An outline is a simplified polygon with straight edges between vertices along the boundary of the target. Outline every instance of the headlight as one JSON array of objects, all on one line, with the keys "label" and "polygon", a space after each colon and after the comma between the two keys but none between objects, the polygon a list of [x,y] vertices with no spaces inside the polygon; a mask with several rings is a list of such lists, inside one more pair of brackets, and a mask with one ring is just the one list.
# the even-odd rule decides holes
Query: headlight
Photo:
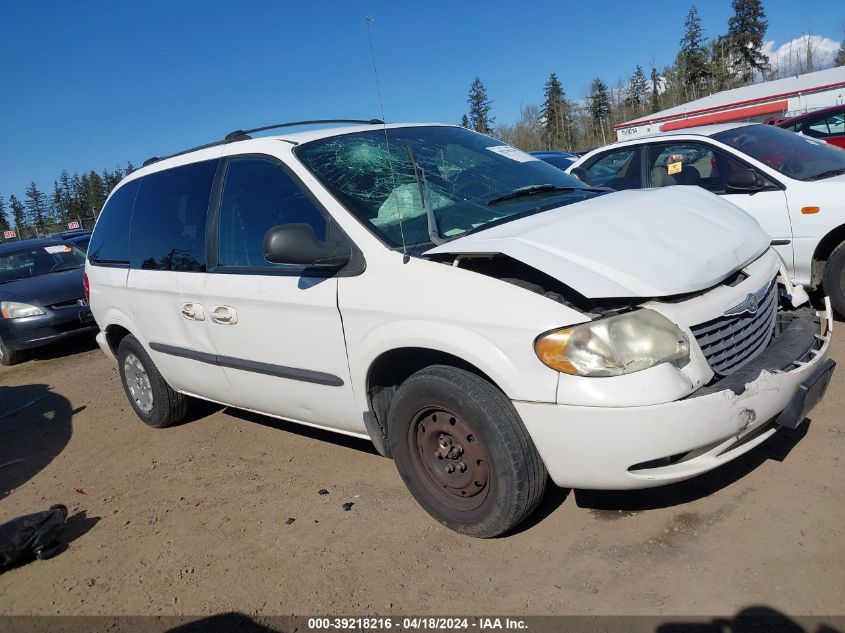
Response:
[{"label": "headlight", "polygon": [[661,314],[647,308],[634,311],[546,333],[535,340],[535,351],[542,362],[551,368],[564,373],[585,376],[615,376],[643,370],[662,363],[689,358],[689,342],[683,331]]},{"label": "headlight", "polygon": [[11,301],[2,301],[0,304],[0,313],[4,319],[11,319],[35,316],[45,314],[43,310],[35,306],[23,303]]}]

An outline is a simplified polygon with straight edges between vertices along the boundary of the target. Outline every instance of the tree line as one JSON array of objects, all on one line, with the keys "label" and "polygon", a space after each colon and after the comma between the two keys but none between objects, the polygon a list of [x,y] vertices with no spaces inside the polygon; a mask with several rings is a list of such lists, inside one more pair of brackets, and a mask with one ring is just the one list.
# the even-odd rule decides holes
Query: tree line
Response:
[{"label": "tree line", "polygon": [[[469,112],[461,118],[461,126],[492,135],[527,151],[547,149],[578,150],[607,144],[615,139],[613,125],[638,118],[718,92],[751,84],[756,79],[770,80],[779,78],[784,69],[772,68],[762,49],[768,24],[761,0],[732,0],[733,15],[728,20],[726,33],[707,39],[696,6],[691,6],[685,20],[677,54],[673,62],[664,68],[658,68],[653,62],[646,67],[638,63],[631,75],[611,86],[598,76],[592,80],[585,100],[579,101],[568,98],[560,78],[553,71],[543,87],[543,104],[523,106],[517,123],[496,126],[492,110],[492,102],[481,79],[476,77],[470,87],[467,100]],[[813,52],[808,43],[805,63],[801,67],[806,73],[820,68],[813,66]],[[845,65],[845,40],[835,58],[835,65]]]},{"label": "tree line", "polygon": [[110,192],[123,178],[134,170],[132,163],[127,163],[125,169],[119,166],[112,170],[104,169],[100,174],[93,170],[86,173],[69,175],[64,169],[58,178],[54,180],[51,194],[46,194],[33,182],[26,188],[23,201],[13,194],[7,200],[0,192],[0,231],[14,229],[19,236],[40,235],[49,234],[54,227],[74,220],[81,221],[96,218],[103,206]]},{"label": "tree line", "polygon": [[[770,67],[762,49],[768,24],[761,0],[732,0],[733,15],[728,20],[726,33],[707,40],[696,6],[689,7],[675,60],[660,70],[653,62],[646,67],[638,63],[631,75],[611,86],[598,76],[592,80],[586,99],[581,101],[569,99],[559,78],[553,71],[543,86],[543,104],[523,106],[517,123],[496,125],[491,99],[481,79],[476,77],[470,87],[467,100],[468,112],[461,117],[461,125],[498,138],[527,151],[546,149],[578,150],[606,144],[614,139],[613,126],[720,91],[750,84],[755,78],[776,79],[782,70]],[[65,169],[54,182],[51,193],[43,193],[33,181],[26,189],[23,201],[11,194],[7,201],[0,192],[0,231],[16,229],[19,235],[45,234],[52,228],[69,221],[96,218],[112,188],[134,169],[129,162],[126,167],[69,175]],[[845,65],[845,44],[844,40],[835,58],[835,65]],[[805,71],[815,70],[808,41]]]}]

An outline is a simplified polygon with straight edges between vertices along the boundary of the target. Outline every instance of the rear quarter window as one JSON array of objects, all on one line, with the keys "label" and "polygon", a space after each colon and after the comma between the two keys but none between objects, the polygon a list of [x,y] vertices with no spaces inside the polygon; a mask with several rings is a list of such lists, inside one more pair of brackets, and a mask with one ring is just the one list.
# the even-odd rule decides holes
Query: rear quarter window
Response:
[{"label": "rear quarter window", "polygon": [[112,194],[102,211],[98,220],[88,248],[88,257],[92,264],[99,265],[127,266],[130,262],[129,235],[132,213],[140,181],[136,179],[121,186]]}]

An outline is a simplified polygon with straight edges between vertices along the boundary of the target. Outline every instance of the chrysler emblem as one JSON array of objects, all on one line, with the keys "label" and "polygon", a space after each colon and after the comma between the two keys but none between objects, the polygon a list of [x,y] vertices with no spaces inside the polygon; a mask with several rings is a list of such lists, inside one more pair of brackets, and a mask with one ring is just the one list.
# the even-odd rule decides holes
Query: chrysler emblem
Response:
[{"label": "chrysler emblem", "polygon": [[752,315],[756,314],[760,306],[761,301],[768,291],[769,287],[765,287],[756,293],[749,293],[742,302],[724,312],[724,316],[733,316],[748,313]]}]

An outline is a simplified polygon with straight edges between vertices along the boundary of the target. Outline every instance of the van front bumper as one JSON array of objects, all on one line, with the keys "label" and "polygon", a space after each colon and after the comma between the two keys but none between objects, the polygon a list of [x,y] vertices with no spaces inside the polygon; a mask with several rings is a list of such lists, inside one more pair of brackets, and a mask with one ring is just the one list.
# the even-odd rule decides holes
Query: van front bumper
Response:
[{"label": "van front bumper", "polygon": [[827,361],[830,336],[827,312],[817,316],[814,310],[805,308],[792,312],[792,321],[761,354],[735,373],[674,402],[646,406],[624,407],[590,407],[515,401],[515,406],[535,444],[553,481],[559,486],[586,489],[631,489],[653,487],[681,481],[713,469],[751,450],[784,426],[795,428],[822,395],[833,370],[834,361]]}]

